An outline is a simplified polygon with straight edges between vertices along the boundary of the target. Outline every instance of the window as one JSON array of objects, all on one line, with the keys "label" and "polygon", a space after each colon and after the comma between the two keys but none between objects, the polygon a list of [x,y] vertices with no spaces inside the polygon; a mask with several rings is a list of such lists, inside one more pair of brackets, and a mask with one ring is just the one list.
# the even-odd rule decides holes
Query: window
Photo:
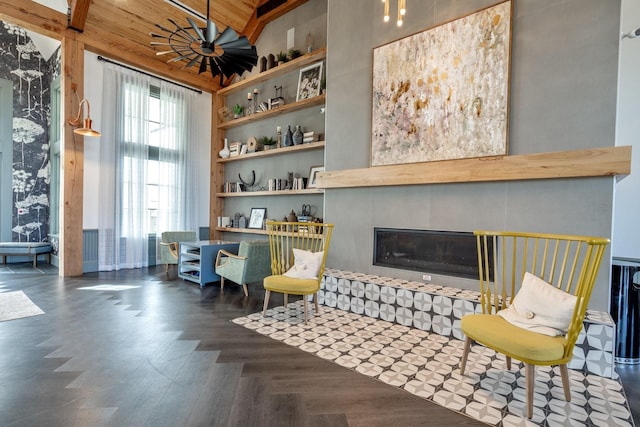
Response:
[{"label": "window", "polygon": [[[166,193],[174,193],[178,184],[178,178],[183,174],[180,160],[183,156],[176,138],[177,129],[175,123],[165,112],[182,109],[175,104],[181,101],[173,98],[161,99],[161,89],[156,86],[150,86],[145,106],[137,106],[125,101],[125,124],[124,129],[128,130],[123,146],[123,181],[122,204],[123,213],[122,236],[129,236],[135,234],[133,228],[137,228],[142,222],[144,234],[160,234],[160,226],[176,229],[181,228],[180,224],[171,224],[172,220],[161,216],[168,211],[160,208],[161,199],[166,198]],[[139,121],[136,111],[146,115]],[[142,212],[144,217],[131,219]],[[142,123],[143,129],[138,129],[137,123]],[[125,94],[125,99],[133,99]]]}]

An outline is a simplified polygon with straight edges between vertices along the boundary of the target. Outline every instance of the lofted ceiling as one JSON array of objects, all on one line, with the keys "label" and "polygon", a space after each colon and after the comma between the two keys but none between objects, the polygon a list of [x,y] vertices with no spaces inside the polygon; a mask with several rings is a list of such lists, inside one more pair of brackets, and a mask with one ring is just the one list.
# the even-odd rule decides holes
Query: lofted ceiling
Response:
[{"label": "lofted ceiling", "polygon": [[[15,5],[14,0],[0,0],[0,18],[4,15],[18,19],[18,24],[27,24],[29,30],[44,30],[47,35],[58,33],[58,38],[73,37],[84,43],[86,49],[108,57],[200,88],[213,89],[218,87],[218,79],[213,79],[209,73],[198,74],[197,67],[183,69],[185,62],[165,63],[172,55],[159,56],[155,53],[166,49],[152,47],[150,32],[160,33],[157,24],[169,29],[176,29],[167,19],[173,19],[178,25],[188,26],[187,17],[194,18],[188,12],[164,0],[67,0],[54,0],[25,0],[33,6],[26,8]],[[238,34],[247,36],[251,43],[255,42],[265,25],[307,1],[303,0],[210,0],[210,17],[221,32],[230,25]],[[204,16],[207,9],[207,0],[175,0],[181,4]],[[204,22],[194,19],[204,27]],[[17,3],[25,4],[23,0]]]}]

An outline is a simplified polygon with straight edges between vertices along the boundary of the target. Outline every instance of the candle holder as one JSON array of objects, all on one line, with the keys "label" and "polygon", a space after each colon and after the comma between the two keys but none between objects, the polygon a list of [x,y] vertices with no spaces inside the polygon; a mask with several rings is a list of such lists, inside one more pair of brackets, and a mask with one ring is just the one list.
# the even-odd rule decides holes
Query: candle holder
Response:
[{"label": "candle holder", "polygon": [[259,111],[258,108],[259,104],[258,99],[259,91],[256,87],[253,91],[253,110],[254,112],[258,112]]}]

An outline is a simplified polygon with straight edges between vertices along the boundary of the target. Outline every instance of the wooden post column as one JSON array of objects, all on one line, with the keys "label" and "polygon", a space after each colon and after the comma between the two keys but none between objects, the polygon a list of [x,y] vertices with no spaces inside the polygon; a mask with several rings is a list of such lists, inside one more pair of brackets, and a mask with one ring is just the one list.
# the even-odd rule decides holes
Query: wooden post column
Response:
[{"label": "wooden post column", "polygon": [[60,254],[59,275],[65,277],[83,275],[83,184],[84,162],[84,144],[83,137],[73,132],[73,128],[67,121],[78,113],[79,101],[83,95],[84,69],[84,44],[76,40],[72,33],[68,32],[62,43],[62,68],[63,116],[64,124],[63,145],[61,150],[62,182],[60,198],[62,211],[60,217]]}]

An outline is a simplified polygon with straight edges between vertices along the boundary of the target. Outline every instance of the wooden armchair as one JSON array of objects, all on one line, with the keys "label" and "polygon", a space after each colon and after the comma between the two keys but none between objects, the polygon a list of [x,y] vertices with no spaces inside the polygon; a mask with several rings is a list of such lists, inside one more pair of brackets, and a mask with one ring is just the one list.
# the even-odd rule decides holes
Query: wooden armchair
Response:
[{"label": "wooden armchair", "polygon": [[487,231],[476,231],[478,252],[482,314],[472,314],[464,316],[461,321],[461,328],[466,336],[460,369],[464,373],[472,341],[482,344],[506,356],[507,369],[511,368],[512,357],[525,363],[526,393],[526,416],[531,419],[533,412],[533,396],[536,365],[547,366],[559,365],[566,400],[570,402],[570,394],[567,364],[571,359],[575,343],[582,328],[585,314],[603,255],[609,240],[605,238],[551,234]]},{"label": "wooden armchair", "polygon": [[303,295],[304,313],[304,322],[307,323],[308,315],[308,295],[314,295],[315,311],[319,311],[317,292],[319,291],[329,247],[333,228],[333,224],[296,222],[267,222],[267,229],[269,236],[272,274],[264,279],[263,284],[266,289],[263,312],[264,317],[267,309],[271,292],[284,293],[284,305],[287,306],[288,294]]}]

